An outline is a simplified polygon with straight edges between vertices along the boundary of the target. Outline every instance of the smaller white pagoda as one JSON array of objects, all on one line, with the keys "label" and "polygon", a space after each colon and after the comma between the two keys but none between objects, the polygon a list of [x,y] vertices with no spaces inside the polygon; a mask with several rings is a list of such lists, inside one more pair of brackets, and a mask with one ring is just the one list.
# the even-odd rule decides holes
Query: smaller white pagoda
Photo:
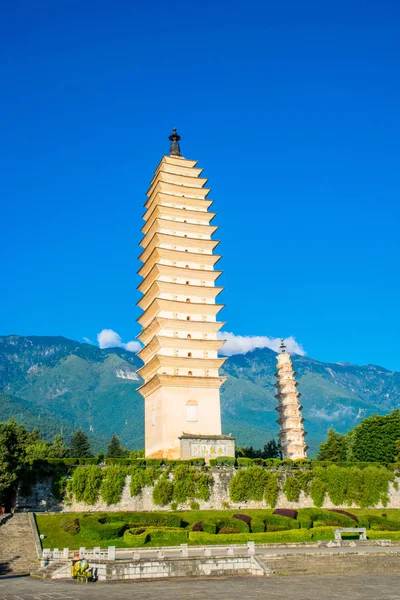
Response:
[{"label": "smaller white pagoda", "polygon": [[279,435],[281,444],[282,457],[292,459],[307,458],[306,452],[308,447],[305,442],[304,420],[301,413],[302,407],[299,400],[300,394],[297,390],[297,384],[290,355],[286,351],[286,347],[282,338],[280,347],[281,351],[277,358],[277,373],[276,371],[277,382],[275,386],[278,392],[275,397],[277,398],[278,402],[277,410],[279,414],[279,418],[277,421],[280,427],[280,431]]}]

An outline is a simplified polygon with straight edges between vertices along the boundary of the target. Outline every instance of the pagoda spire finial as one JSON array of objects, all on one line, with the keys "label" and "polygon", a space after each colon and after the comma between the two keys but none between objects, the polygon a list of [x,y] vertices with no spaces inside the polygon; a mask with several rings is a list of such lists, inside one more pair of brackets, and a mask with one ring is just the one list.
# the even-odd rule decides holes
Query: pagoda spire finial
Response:
[{"label": "pagoda spire finial", "polygon": [[286,352],[286,348],[285,343],[283,338],[281,338],[281,342],[280,347],[281,353],[285,353]]},{"label": "pagoda spire finial", "polygon": [[170,147],[170,155],[173,156],[181,156],[180,149],[179,141],[181,138],[177,132],[176,128],[173,128],[172,134],[168,137],[171,142]]}]

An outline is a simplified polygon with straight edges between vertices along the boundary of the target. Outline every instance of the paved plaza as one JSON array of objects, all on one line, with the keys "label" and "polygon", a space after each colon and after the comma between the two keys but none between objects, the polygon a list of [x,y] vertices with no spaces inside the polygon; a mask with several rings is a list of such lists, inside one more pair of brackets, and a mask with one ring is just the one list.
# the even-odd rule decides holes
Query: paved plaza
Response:
[{"label": "paved plaza", "polygon": [[336,575],[262,578],[237,578],[231,579],[151,582],[107,583],[79,584],[75,582],[54,582],[38,580],[27,577],[0,579],[0,600],[125,600],[129,598],[137,600],[260,600],[278,600],[292,598],[299,600],[342,600],[347,597],[356,600],[400,600],[400,575],[390,574],[369,574],[367,575]]}]

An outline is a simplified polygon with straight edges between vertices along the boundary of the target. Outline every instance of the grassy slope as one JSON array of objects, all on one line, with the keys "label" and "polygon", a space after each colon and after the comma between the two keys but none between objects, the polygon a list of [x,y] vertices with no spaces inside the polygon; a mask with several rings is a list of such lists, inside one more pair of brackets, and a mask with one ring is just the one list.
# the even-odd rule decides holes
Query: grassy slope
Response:
[{"label": "grassy slope", "polygon": [[[129,547],[122,537],[97,543],[88,539],[81,533],[74,535],[64,532],[61,526],[62,520],[69,516],[80,518],[86,513],[73,513],[69,515],[64,513],[55,515],[37,514],[36,519],[40,535],[44,534],[45,538],[42,542],[43,548],[63,548],[78,549],[82,547],[92,548],[93,546],[100,545],[104,547],[111,545],[121,548]],[[259,543],[279,543],[316,540],[333,539],[333,533],[334,527],[322,527],[309,530],[300,529],[260,534],[244,534],[248,540],[253,540]],[[182,518],[184,528],[189,531],[196,522],[214,518],[229,518],[238,512],[237,510],[225,510],[223,511],[186,511],[171,513]],[[351,509],[350,512],[358,517],[370,515],[381,516],[383,512],[389,520],[394,521],[400,524],[400,509]],[[368,539],[390,539],[400,541],[400,532],[368,531]],[[253,518],[258,517],[265,519],[274,511],[272,509],[246,510],[238,511]],[[209,539],[199,539],[199,543],[228,543],[227,536],[220,537],[216,535]],[[236,542],[243,543],[244,539],[242,534],[241,537],[232,536],[232,543]],[[129,523],[129,512],[123,512],[120,519]],[[315,509],[301,509],[301,513],[306,514]],[[188,543],[196,544],[196,540]]]}]

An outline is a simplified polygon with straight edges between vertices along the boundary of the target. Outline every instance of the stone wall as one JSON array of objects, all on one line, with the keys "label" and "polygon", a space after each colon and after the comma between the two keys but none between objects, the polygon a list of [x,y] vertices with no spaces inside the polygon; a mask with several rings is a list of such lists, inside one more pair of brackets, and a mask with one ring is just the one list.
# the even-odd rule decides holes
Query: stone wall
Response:
[{"label": "stone wall", "polygon": [[[61,503],[55,499],[52,493],[51,478],[44,479],[33,486],[30,497],[24,497],[19,493],[17,497],[16,510],[21,511],[25,510],[39,512],[45,511],[56,512],[86,512],[109,511],[155,511],[170,510],[170,506],[160,507],[154,504],[152,497],[153,487],[146,487],[135,497],[130,497],[130,476],[127,476],[125,486],[120,501],[114,505],[107,505],[100,500],[93,506],[73,501],[72,503]],[[229,496],[229,483],[237,471],[233,468],[215,468],[211,470],[214,481],[208,502],[197,500],[201,509],[219,509],[230,508],[235,509],[268,508],[264,501],[257,502],[253,501],[247,502],[233,503]],[[306,508],[314,506],[311,497],[301,493],[299,502],[289,502],[284,494],[280,492],[277,503],[278,508]],[[389,502],[386,508],[400,508],[400,490],[396,490],[392,484],[389,484]],[[337,508],[328,498],[322,508]],[[190,509],[190,500],[184,505],[179,505],[179,509]],[[340,508],[351,508],[343,504]],[[376,508],[384,508],[380,503]]]}]

